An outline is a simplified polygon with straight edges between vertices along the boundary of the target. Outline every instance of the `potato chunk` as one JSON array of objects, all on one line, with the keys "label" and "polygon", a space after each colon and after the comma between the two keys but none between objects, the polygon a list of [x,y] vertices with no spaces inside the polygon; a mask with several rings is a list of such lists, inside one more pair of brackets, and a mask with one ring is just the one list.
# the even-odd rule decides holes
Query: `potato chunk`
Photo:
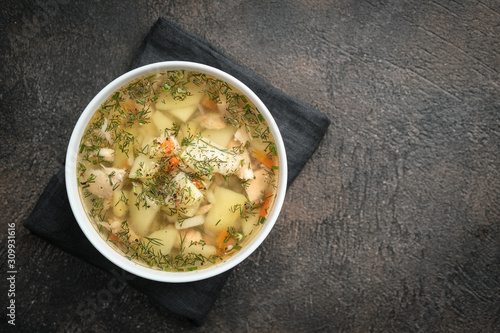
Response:
[{"label": "potato chunk", "polygon": [[234,225],[239,219],[241,210],[244,206],[247,200],[245,196],[241,194],[220,186],[214,190],[215,203],[212,205],[212,209],[207,214],[204,225],[204,229],[214,233],[218,233]]},{"label": "potato chunk", "polygon": [[198,106],[196,105],[186,105],[188,106],[179,107],[169,110],[169,113],[175,117],[185,123],[198,108]]},{"label": "potato chunk", "polygon": [[[129,210],[130,216],[129,223],[133,230],[140,235],[147,235],[151,231],[153,223],[155,220],[158,212],[161,208],[155,202],[147,197],[144,198],[144,201],[138,201],[138,197],[133,194],[130,194],[129,205]],[[138,194],[142,189],[138,185],[137,192]]]},{"label": "potato chunk", "polygon": [[123,191],[117,190],[113,192],[113,211],[114,215],[118,217],[122,217],[126,215],[128,211],[128,207],[127,203],[126,203],[129,197],[129,191]]},{"label": "potato chunk", "polygon": [[179,234],[177,229],[170,225],[165,228],[156,231],[150,234],[148,238],[152,239],[152,246],[156,252],[160,250],[163,255],[169,254],[170,253]]},{"label": "potato chunk", "polygon": [[151,178],[158,169],[158,163],[156,159],[151,159],[145,155],[139,155],[135,160],[130,172],[129,178]]},{"label": "potato chunk", "polygon": [[166,111],[175,117],[185,123],[198,108],[198,105],[201,100],[203,96],[203,91],[197,86],[193,83],[187,83],[184,87],[190,94],[185,96],[184,100],[174,100],[170,92],[164,92],[160,93],[156,105],[156,109],[162,111]]},{"label": "potato chunk", "polygon": [[153,122],[157,127],[159,129],[162,131],[166,129],[171,129],[173,126],[174,122],[166,115],[162,112],[158,111],[151,117]]},{"label": "potato chunk", "polygon": [[202,136],[207,138],[223,147],[227,147],[230,141],[234,136],[234,135],[236,128],[232,126],[227,126],[227,127],[220,129],[206,129],[201,132]]}]

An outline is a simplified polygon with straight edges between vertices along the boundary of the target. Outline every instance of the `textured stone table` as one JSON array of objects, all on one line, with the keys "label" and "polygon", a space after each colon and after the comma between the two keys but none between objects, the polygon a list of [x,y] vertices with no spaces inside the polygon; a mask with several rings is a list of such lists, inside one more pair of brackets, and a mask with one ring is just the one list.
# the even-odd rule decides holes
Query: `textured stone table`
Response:
[{"label": "textured stone table", "polygon": [[[16,223],[16,256],[18,271],[16,283],[17,327],[26,331],[141,332],[499,332],[500,324],[500,2],[493,0],[471,1],[204,1],[22,1],[9,1],[1,7],[1,42],[0,179],[2,307],[7,314],[7,223]],[[100,297],[111,276],[32,235],[22,225],[52,175],[62,166],[71,131],[85,105],[106,83],[127,70],[143,38],[160,15],[203,38],[280,89],[318,108],[333,121],[328,134],[290,190],[276,227],[260,249],[234,270],[203,327],[198,327],[155,306],[149,299],[127,286],[107,299]]]}]

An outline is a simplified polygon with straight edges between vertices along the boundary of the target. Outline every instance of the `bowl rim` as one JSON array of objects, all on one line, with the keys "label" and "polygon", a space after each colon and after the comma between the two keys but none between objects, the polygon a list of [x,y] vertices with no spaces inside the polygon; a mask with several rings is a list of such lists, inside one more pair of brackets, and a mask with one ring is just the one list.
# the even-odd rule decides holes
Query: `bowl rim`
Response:
[{"label": "bowl rim", "polygon": [[[155,281],[175,283],[191,282],[206,279],[223,273],[234,267],[250,256],[262,243],[268,236],[275,224],[283,204],[287,187],[287,176],[288,172],[286,154],[284,143],[278,127],[273,117],[267,107],[255,93],[245,84],[233,76],[217,68],[203,64],[187,61],[163,61],[142,66],[124,73],[106,85],[89,103],[80,116],[73,130],[68,146],[65,164],[65,175],[66,189],[71,208],[76,220],[86,237],[101,254],[113,263],[124,270],[136,276]],[[252,101],[255,106],[264,117],[275,140],[280,165],[278,176],[279,177],[277,194],[270,214],[260,230],[250,243],[226,260],[220,263],[198,270],[179,272],[172,272],[153,269],[131,261],[114,249],[98,234],[83,208],[80,198],[76,178],[77,153],[81,138],[88,123],[95,112],[105,100],[121,87],[131,81],[147,74],[170,70],[179,70],[194,71],[212,75],[229,83]]]}]

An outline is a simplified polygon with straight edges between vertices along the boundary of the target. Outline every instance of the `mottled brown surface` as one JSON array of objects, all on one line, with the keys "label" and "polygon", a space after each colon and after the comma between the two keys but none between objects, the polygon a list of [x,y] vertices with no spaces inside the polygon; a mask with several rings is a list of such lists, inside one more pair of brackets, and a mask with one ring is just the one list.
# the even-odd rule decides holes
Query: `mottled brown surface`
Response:
[{"label": "mottled brown surface", "polygon": [[[471,1],[223,1],[8,1],[0,7],[1,44],[0,131],[1,232],[0,265],[6,273],[6,222],[17,223],[17,323],[26,330],[54,332],[74,329],[99,332],[145,331],[166,332],[499,332],[500,327],[500,2],[493,0]],[[85,105],[106,83],[127,70],[145,34],[160,15],[203,38],[283,91],[318,108],[333,120],[326,138],[289,191],[278,224],[260,249],[234,271],[204,326],[199,328],[158,308],[136,291],[128,287],[103,300],[110,276],[44,242],[21,227],[51,176],[61,167],[71,131]],[[2,309],[6,303],[5,272],[1,284]]]}]

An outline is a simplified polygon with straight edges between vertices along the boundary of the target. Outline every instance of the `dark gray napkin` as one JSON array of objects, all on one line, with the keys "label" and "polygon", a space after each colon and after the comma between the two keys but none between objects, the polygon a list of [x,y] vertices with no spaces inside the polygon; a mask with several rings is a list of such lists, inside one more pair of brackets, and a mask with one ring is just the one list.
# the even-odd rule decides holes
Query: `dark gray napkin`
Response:
[{"label": "dark gray napkin", "polygon": [[[288,163],[288,186],[292,183],[318,146],[330,123],[328,118],[310,106],[290,97],[261,79],[253,73],[213,48],[208,42],[188,32],[164,19],[159,19],[144,40],[132,65],[133,68],[154,62],[172,60],[192,61],[206,64],[223,70],[234,76],[250,87],[261,99],[273,115],[279,127],[285,143]],[[72,213],[66,193],[63,168],[50,181],[42,194],[33,211],[24,224],[31,232],[52,244],[118,277],[132,287],[148,296],[154,301],[172,312],[187,318],[196,325],[201,325],[213,305],[228,277],[230,272],[205,280],[181,284],[173,284],[150,281],[127,273],[102,256],[89,242],[79,227]]]}]

